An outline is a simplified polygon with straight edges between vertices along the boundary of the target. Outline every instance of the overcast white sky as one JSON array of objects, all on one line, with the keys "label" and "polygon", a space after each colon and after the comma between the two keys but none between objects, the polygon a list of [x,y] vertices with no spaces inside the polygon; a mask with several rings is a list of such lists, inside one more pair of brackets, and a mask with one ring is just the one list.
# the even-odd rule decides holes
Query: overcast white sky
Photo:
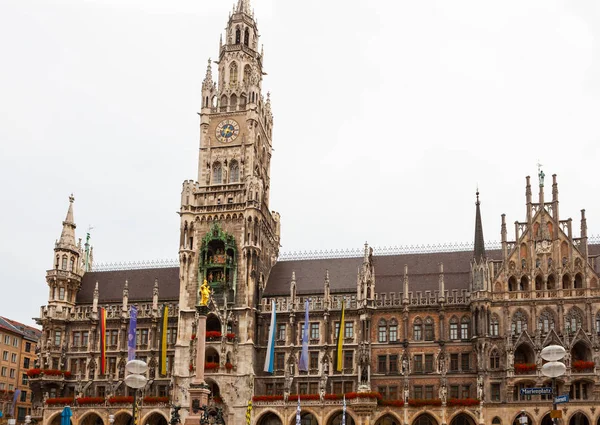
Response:
[{"label": "overcast white sky", "polygon": [[[297,1],[253,0],[265,54],[265,91],[270,90],[275,118],[271,208],[282,213],[282,251],[328,248],[360,248],[365,241],[377,246],[469,241],[473,239],[475,187],[480,186],[485,240],[499,240],[500,213],[507,213],[508,223],[524,219],[524,177],[530,174],[534,183],[538,158],[550,182],[552,173],[558,174],[562,218],[573,217],[578,235],[580,208],[587,208],[590,233],[600,234],[600,205],[597,179],[600,142],[600,4],[594,0],[581,1],[531,0],[487,1],[309,0]],[[96,261],[130,261],[177,257],[179,223],[177,214],[182,180],[196,178],[199,123],[200,88],[208,57],[217,58],[219,34],[223,31],[233,1],[82,0],[5,0],[0,3],[0,176],[2,183],[0,282],[2,290],[0,314],[29,323],[46,301],[45,270],[52,267],[53,242],[59,237],[70,193],[74,193],[78,238],[91,224]]]}]

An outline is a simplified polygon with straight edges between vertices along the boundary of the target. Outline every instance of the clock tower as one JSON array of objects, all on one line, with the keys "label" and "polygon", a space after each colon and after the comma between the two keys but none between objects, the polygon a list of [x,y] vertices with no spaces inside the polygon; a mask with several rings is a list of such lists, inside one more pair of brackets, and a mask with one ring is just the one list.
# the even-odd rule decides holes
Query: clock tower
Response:
[{"label": "clock tower", "polygon": [[[238,384],[258,373],[254,369],[255,345],[257,341],[257,307],[270,272],[278,257],[280,238],[280,215],[269,209],[273,118],[270,97],[262,94],[263,53],[259,46],[258,28],[248,0],[239,0],[229,17],[225,35],[220,38],[218,61],[209,60],[202,86],[202,101],[200,114],[200,143],[197,181],[188,180],[183,183],[180,213],[180,317],[177,350],[177,384],[187,386],[186,376],[192,376],[195,365],[196,306],[199,302],[199,289],[205,279],[212,291],[207,322],[207,332],[219,331],[222,337],[217,348],[207,341],[207,362],[220,364],[218,370],[205,373],[209,383],[211,373],[225,373],[218,381],[221,387],[229,379],[239,393],[229,406],[239,404],[242,421],[247,401],[252,395],[252,383],[245,387]],[[213,75],[215,64],[218,75],[216,82]]]}]

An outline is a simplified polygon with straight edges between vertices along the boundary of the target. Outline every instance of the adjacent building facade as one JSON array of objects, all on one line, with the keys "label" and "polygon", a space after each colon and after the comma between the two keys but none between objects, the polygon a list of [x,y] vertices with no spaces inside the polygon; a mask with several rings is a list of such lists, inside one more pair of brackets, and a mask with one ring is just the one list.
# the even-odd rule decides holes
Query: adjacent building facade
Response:
[{"label": "adjacent building facade", "polygon": [[[262,93],[264,51],[259,50],[257,25],[248,0],[240,0],[233,9],[219,47],[218,78],[213,79],[211,60],[202,85],[198,178],[182,183],[179,264],[96,269],[90,245],[76,242],[72,198],[52,259],[53,268],[45,274],[50,296],[38,319],[43,329],[36,370],[30,376],[43,424],[58,425],[64,404],[73,404],[73,425],[127,424],[130,420],[130,393],[124,384],[130,304],[138,307],[137,356],[149,363],[148,383],[143,390],[141,424],[165,424],[170,418],[170,404],[181,405],[182,420],[200,407],[189,390],[195,377],[199,340],[205,338],[204,371],[213,404],[223,408],[225,424],[245,424],[249,400],[253,400],[252,425],[294,425],[299,397],[302,425],[340,425],[344,393],[347,406],[347,425],[435,425],[514,424],[519,416],[527,415],[530,424],[549,425],[550,397],[521,395],[521,389],[549,385],[541,373],[541,348],[556,343],[567,348],[566,374],[558,380],[560,393],[570,393],[571,402],[560,407],[565,423],[572,425],[600,424],[600,382],[596,374],[600,358],[600,289],[598,285],[600,246],[589,242],[584,210],[576,237],[572,220],[560,217],[556,175],[551,182],[551,199],[545,200],[544,174],[539,175],[537,200],[533,200],[531,181],[526,179],[525,219],[514,223],[515,237],[509,240],[506,219],[502,216],[501,244],[493,249],[485,246],[478,193],[474,208],[475,227],[473,248],[466,250],[450,248],[379,253],[366,245],[360,253],[281,260],[279,253],[281,238],[280,215],[270,209],[270,171],[273,119],[270,96]],[[167,374],[158,373],[158,328],[164,304],[169,306]],[[272,302],[277,310],[274,374],[263,372]],[[212,289],[205,335],[197,335],[199,288],[205,280]],[[107,308],[107,370],[100,374],[100,344],[98,308]],[[309,307],[309,371],[298,371],[307,299]],[[343,332],[342,371],[334,367],[337,334]],[[345,321],[341,326],[341,304],[345,304]]]},{"label": "adjacent building facade", "polygon": [[3,418],[13,417],[20,424],[24,423],[26,416],[32,414],[32,393],[29,387],[27,371],[33,367],[36,356],[37,345],[41,333],[39,330],[4,317],[0,317],[0,410],[3,414]]}]

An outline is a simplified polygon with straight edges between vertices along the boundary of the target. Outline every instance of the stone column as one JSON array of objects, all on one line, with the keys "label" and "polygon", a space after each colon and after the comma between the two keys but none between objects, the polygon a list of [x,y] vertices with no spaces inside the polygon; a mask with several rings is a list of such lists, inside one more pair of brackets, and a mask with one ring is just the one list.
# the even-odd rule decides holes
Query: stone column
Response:
[{"label": "stone column", "polygon": [[208,310],[206,306],[197,306],[199,314],[198,323],[196,331],[197,338],[196,357],[196,372],[190,384],[189,394],[191,402],[189,415],[185,419],[185,425],[196,425],[199,423],[201,412],[199,408],[208,404],[208,398],[210,390],[204,379],[205,354],[206,342],[206,323]]}]

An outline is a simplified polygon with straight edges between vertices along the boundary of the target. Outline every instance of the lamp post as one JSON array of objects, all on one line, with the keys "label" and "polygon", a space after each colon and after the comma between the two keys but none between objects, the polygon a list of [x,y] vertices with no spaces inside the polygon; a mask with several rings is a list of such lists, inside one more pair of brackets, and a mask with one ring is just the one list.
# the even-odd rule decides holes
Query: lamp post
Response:
[{"label": "lamp post", "polygon": [[148,365],[144,361],[140,360],[131,360],[126,363],[125,369],[130,373],[124,380],[127,387],[134,389],[132,416],[132,425],[136,425],[137,421],[136,419],[137,401],[137,393],[138,389],[143,388],[147,382],[147,378],[143,375],[148,369]]},{"label": "lamp post", "polygon": [[[542,370],[542,375],[552,378],[552,395],[553,411],[557,411],[557,406],[554,399],[559,395],[556,386],[556,378],[562,376],[566,372],[566,368],[565,364],[559,361],[566,355],[566,351],[564,347],[557,345],[551,345],[544,348],[541,352],[542,359],[548,362],[543,365]],[[553,419],[554,424],[557,424],[556,418]]]}]

